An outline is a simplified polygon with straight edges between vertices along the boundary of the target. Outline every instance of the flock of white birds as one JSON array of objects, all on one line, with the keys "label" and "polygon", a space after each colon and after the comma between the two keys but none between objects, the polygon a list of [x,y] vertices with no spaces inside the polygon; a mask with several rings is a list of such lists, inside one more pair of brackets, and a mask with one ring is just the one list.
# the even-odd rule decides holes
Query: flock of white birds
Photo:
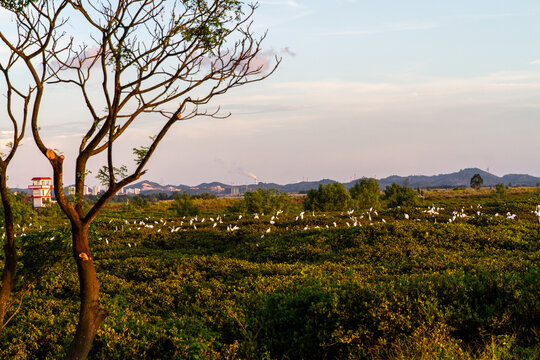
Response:
[{"label": "flock of white birds", "polygon": [[[196,217],[170,220],[163,219],[155,220],[150,219],[129,221],[124,219],[110,219],[108,223],[111,224],[115,221],[113,232],[124,231],[139,231],[145,229],[156,229],[156,232],[166,231],[173,233],[180,231],[215,228],[229,232],[234,232],[241,228],[241,219],[247,222],[246,226],[252,225],[252,221],[247,221],[247,216],[239,215],[219,215],[215,217]],[[297,224],[293,226],[294,229],[311,230],[344,227],[360,227],[364,225],[372,225],[378,222],[386,223],[386,219],[379,215],[378,211],[371,208],[367,211],[359,212],[355,215],[355,210],[351,209],[345,212],[341,212],[338,221],[335,216],[329,221],[324,221],[327,217],[325,213],[307,213],[303,211],[296,215],[293,222]],[[471,206],[467,210],[463,206],[460,211],[453,210],[445,221],[450,224],[460,219],[466,219],[484,215],[482,207],[479,203],[476,207]],[[252,220],[256,220],[268,226],[259,237],[263,238],[274,230],[284,210],[279,210],[272,215],[258,214],[252,214]],[[446,209],[433,206],[426,209],[415,208],[430,217],[435,224],[441,217],[441,213]],[[32,228],[32,222],[26,226],[16,225],[15,233],[17,237],[24,237],[28,228]],[[411,219],[408,213],[402,212],[403,220],[421,222],[420,218]],[[516,220],[516,215],[508,212],[504,215],[494,214],[493,217],[503,216],[512,220]],[[537,205],[535,210],[530,212],[537,216],[540,225],[540,205]],[[109,239],[100,236],[99,240],[109,245]],[[312,221],[306,222],[309,216],[310,220],[317,219],[318,224],[313,226]],[[289,230],[289,226],[285,226],[285,230]],[[5,239],[5,231],[1,239]],[[128,243],[128,247],[132,247],[132,243]],[[224,223],[225,217],[229,219]],[[431,219],[424,219],[425,222]],[[43,229],[40,224],[39,229]],[[49,239],[54,240],[54,236]]]},{"label": "flock of white birds", "polygon": [[[243,226],[253,226],[254,219],[261,224],[266,224],[265,229],[260,236],[262,239],[266,235],[280,228],[286,230],[292,229],[305,231],[309,230],[326,229],[344,227],[350,228],[388,222],[385,218],[379,215],[378,211],[371,208],[367,211],[356,212],[352,209],[345,212],[341,212],[339,217],[333,216],[327,218],[326,213],[307,212],[303,211],[294,216],[294,220],[288,218],[279,226],[280,216],[284,213],[282,209],[270,215],[261,214],[243,215],[219,215],[215,217],[184,217],[171,220],[162,218],[154,220],[148,218],[133,221],[110,219],[108,224],[115,225],[113,232],[124,231],[140,231],[146,229],[154,229],[158,233],[163,231],[173,233],[180,231],[189,231],[205,229],[223,230],[229,232],[237,231]],[[402,221],[431,222],[437,223],[438,218],[439,222],[453,223],[460,219],[467,219],[485,215],[482,211],[482,207],[479,203],[476,207],[470,206],[470,209],[463,207],[459,211],[453,210],[443,222],[441,213],[446,209],[433,206],[426,208],[416,208],[417,212],[425,213],[427,217],[423,220],[419,218],[412,219],[408,213],[402,212]],[[516,214],[508,213],[501,215],[497,213],[491,217],[504,217],[512,220],[516,220]],[[536,205],[536,210],[532,211],[537,217],[540,224],[540,205]],[[108,244],[108,238],[98,238]],[[126,245],[132,247],[131,242]],[[317,222],[316,226],[313,222]]]}]

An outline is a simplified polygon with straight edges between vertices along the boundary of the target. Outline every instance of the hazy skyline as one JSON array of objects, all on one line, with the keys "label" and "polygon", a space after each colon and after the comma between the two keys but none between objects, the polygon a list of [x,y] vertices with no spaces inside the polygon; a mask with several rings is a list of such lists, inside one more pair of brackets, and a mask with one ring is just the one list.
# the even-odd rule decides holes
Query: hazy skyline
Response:
[{"label": "hazy skyline", "polygon": [[[284,59],[276,74],[265,81],[234,90],[210,104],[233,114],[225,120],[201,118],[178,124],[167,137],[149,164],[146,179],[165,184],[197,184],[209,181],[251,183],[249,172],[264,182],[289,183],[308,178],[312,180],[327,178],[344,181],[363,176],[380,178],[395,174],[404,176],[416,174],[430,175],[453,172],[463,168],[478,167],[498,175],[518,173],[540,176],[538,136],[540,132],[540,45],[537,39],[540,34],[540,3],[536,1],[465,1],[443,2],[421,1],[365,1],[355,0],[315,1],[260,1],[254,20],[254,30],[261,35],[268,28],[262,65],[276,54]],[[48,142],[66,155],[65,185],[73,183],[70,149],[75,147],[85,126],[86,109],[70,99],[74,90],[66,88],[55,92],[43,106],[42,125]],[[9,186],[25,187],[33,176],[51,176],[52,172],[46,160],[28,136],[9,169]],[[152,122],[149,118],[131,130],[117,159],[118,163],[133,164],[132,148],[145,143],[148,136],[153,134]],[[7,144],[10,125],[5,122],[0,127],[0,141]],[[92,175],[88,185],[98,183]],[[91,169],[96,173],[97,161]]]}]

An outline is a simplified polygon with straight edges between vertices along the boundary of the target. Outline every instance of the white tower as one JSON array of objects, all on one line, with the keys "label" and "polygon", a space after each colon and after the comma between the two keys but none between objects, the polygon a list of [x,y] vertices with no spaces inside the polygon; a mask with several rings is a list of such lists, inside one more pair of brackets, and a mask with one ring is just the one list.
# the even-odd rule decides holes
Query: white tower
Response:
[{"label": "white tower", "polygon": [[33,191],[30,197],[33,201],[33,208],[40,208],[48,205],[51,201],[52,190],[53,188],[52,182],[52,178],[48,177],[35,177],[31,179],[33,184],[28,186],[28,189]]}]

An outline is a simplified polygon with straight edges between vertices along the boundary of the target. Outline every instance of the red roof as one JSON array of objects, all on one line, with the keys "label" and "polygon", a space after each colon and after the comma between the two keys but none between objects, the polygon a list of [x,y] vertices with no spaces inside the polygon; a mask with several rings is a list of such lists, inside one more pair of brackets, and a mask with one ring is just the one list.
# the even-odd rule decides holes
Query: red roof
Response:
[{"label": "red roof", "polygon": [[32,181],[41,180],[52,180],[52,178],[48,177],[35,177],[31,179]]}]

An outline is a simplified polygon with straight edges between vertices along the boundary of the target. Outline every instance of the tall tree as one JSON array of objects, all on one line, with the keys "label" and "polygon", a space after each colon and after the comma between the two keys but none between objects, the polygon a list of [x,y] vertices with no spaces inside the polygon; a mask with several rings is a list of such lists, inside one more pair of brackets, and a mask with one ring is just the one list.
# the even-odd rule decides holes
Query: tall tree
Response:
[{"label": "tall tree", "polygon": [[[29,90],[25,93],[17,89],[12,82],[10,77],[10,73],[19,59],[16,54],[11,53],[5,61],[0,62],[0,72],[2,73],[4,82],[1,88],[2,92],[6,95],[5,100],[5,109],[4,116],[12,123],[13,135],[12,141],[8,145],[8,149],[7,153],[0,153],[0,194],[3,210],[5,234],[5,243],[3,244],[4,256],[4,265],[2,275],[2,281],[0,291],[0,335],[4,326],[4,320],[8,305],[16,273],[17,253],[15,242],[15,238],[13,216],[13,212],[7,185],[7,171],[10,163],[23,138],[28,116],[28,106],[33,88]],[[15,111],[16,104],[20,106],[20,111]]]},{"label": "tall tree", "polygon": [[[96,332],[104,320],[107,313],[99,306],[99,288],[88,236],[89,226],[108,201],[123,187],[140,178],[155,150],[175,123],[200,116],[223,117],[218,106],[212,111],[206,107],[214,97],[224,94],[231,89],[264,79],[274,72],[280,61],[277,57],[274,65],[267,70],[258,64],[264,35],[255,37],[251,28],[251,19],[257,5],[245,5],[239,0],[142,0],[102,1],[68,0],[62,2],[42,0],[28,4],[23,16],[17,16],[18,27],[36,32],[35,39],[41,39],[43,27],[29,25],[29,20],[46,11],[47,19],[54,19],[63,11],[65,20],[60,24],[74,22],[74,26],[64,27],[65,37],[53,29],[52,41],[48,42],[41,62],[33,61],[25,54],[21,54],[40,90],[47,86],[73,86],[78,90],[88,112],[83,120],[80,114],[74,115],[74,121],[89,121],[76,153],[66,154],[75,159],[75,196],[73,202],[64,194],[64,157],[50,147],[43,137],[38,116],[32,116],[31,129],[35,143],[51,164],[54,176],[55,193],[58,204],[70,220],[72,232],[73,256],[76,261],[81,293],[80,314],[75,336],[68,353],[68,359],[84,359],[87,355]],[[115,146],[128,129],[145,117],[160,123],[158,131],[147,145],[132,144],[136,164],[131,168],[115,161]],[[89,160],[103,154],[106,161],[98,172],[99,178],[107,183],[108,188],[88,211],[83,210],[83,197]],[[43,73],[54,75],[53,81],[44,81]]]},{"label": "tall tree", "polygon": [[[25,0],[0,0],[0,6],[10,11],[17,17],[25,18],[27,26],[17,27],[10,32],[14,34],[14,39],[9,39],[10,30],[3,27],[0,32],[0,40],[7,46],[7,50],[0,60],[0,71],[3,82],[0,86],[0,90],[4,96],[5,120],[12,125],[12,139],[7,145],[7,153],[0,153],[0,194],[3,210],[5,232],[4,255],[4,266],[2,274],[2,282],[0,290],[0,334],[5,324],[4,320],[15,278],[17,262],[17,251],[15,242],[14,219],[13,208],[8,191],[7,182],[8,167],[21,143],[29,117],[36,117],[39,112],[39,102],[43,89],[28,76],[21,78],[18,68],[23,62],[44,60],[44,51],[52,35],[49,31],[55,27],[56,17],[47,15],[46,8],[32,17],[25,16],[24,9],[29,2]],[[41,83],[47,82],[55,72],[38,74]]]}]

